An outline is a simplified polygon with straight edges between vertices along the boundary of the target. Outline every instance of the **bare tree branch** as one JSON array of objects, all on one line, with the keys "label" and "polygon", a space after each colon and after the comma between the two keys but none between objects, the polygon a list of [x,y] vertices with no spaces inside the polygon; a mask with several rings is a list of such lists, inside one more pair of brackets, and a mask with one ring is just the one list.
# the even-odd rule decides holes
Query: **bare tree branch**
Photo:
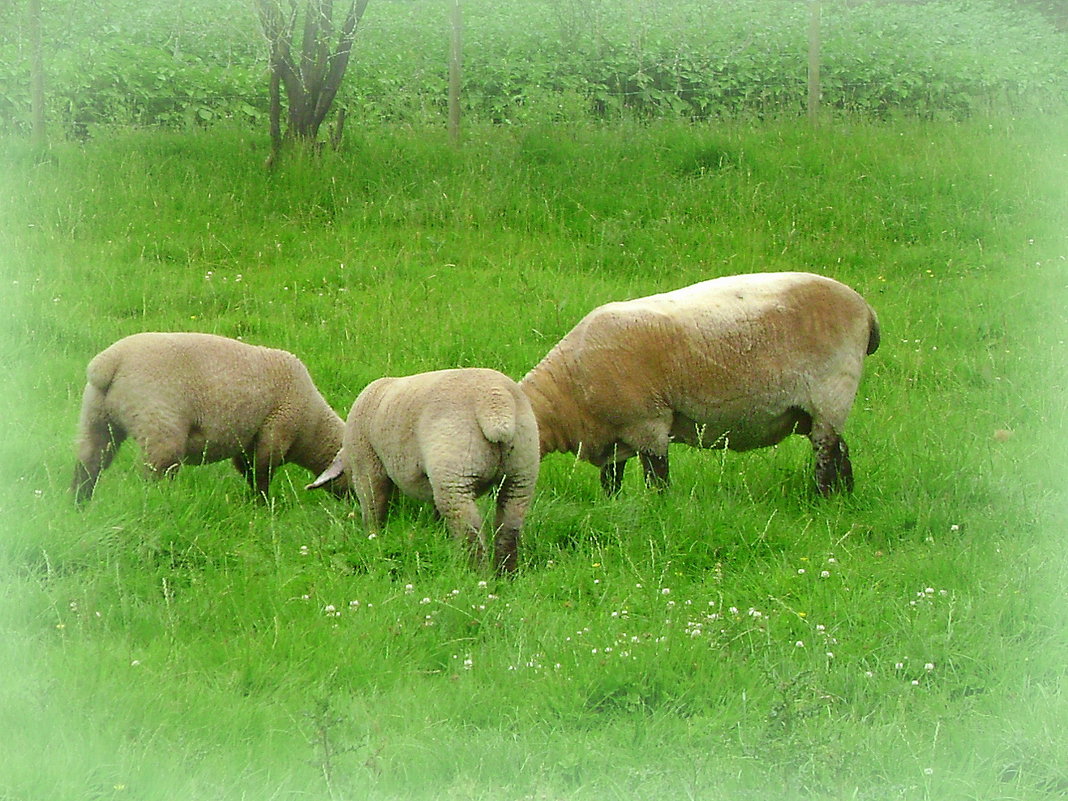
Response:
[{"label": "bare tree branch", "polygon": [[[351,0],[343,22],[338,29],[335,19],[334,0],[288,0],[288,8],[283,8],[282,0],[256,0],[260,21],[270,49],[272,158],[280,149],[286,137],[315,143],[320,128],[331,108],[341,85],[350,57],[356,31],[369,0]],[[288,111],[287,130],[282,134],[280,122],[283,90]],[[297,22],[303,22],[299,34],[299,54],[294,52],[298,37]]]}]

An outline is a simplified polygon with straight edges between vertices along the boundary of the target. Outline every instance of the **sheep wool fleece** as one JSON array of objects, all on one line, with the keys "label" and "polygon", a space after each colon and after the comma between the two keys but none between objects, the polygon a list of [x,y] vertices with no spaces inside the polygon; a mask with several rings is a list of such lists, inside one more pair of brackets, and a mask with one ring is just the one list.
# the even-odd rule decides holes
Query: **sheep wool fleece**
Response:
[{"label": "sheep wool fleece", "polygon": [[480,368],[455,368],[402,377],[385,377],[372,382],[357,397],[348,416],[339,460],[312,487],[335,475],[342,465],[350,472],[366,528],[376,532],[386,520],[388,503],[395,489],[418,500],[433,502],[454,537],[468,543],[476,562],[485,562],[485,546],[481,516],[475,501],[480,496],[496,488],[494,559],[497,570],[506,573],[515,569],[518,538],[535,488],[539,465],[537,425],[529,401],[513,380],[495,370]]},{"label": "sheep wool fleece", "polygon": [[806,273],[760,273],[717,278],[663,294],[599,306],[582,319],[520,383],[535,408],[543,453],[571,452],[600,467],[605,492],[618,492],[626,459],[638,454],[649,484],[662,487],[668,483],[668,444],[676,441],[699,447],[726,447],[737,451],[772,445],[794,432],[810,436],[816,454],[816,488],[825,494],[837,486],[852,489],[852,469],[841,433],[858,388],[865,356],[878,347],[879,328],[875,312],[857,292],[833,279]]},{"label": "sheep wool fleece", "polygon": [[78,501],[90,498],[101,471],[107,467],[119,446],[128,436],[138,444],[150,472],[159,475],[175,471],[180,463],[201,464],[230,459],[255,491],[266,496],[273,470],[290,461],[317,473],[329,465],[340,444],[344,424],[318,391],[303,363],[291,353],[209,334],[145,332],[128,336],[112,344],[89,362],[81,412],[73,490]]}]

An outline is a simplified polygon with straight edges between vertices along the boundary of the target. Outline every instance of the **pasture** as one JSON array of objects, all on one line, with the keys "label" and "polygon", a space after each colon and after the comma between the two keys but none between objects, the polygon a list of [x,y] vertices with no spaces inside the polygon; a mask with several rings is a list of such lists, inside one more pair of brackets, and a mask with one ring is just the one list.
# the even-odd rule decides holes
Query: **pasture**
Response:
[{"label": "pasture", "polygon": [[[351,133],[344,149],[263,169],[266,137],[233,128],[181,133],[127,132],[39,152],[5,140],[0,171],[1,355],[6,374],[0,445],[0,799],[258,799],[723,799],[1051,799],[1068,794],[1065,447],[1066,288],[1068,273],[1068,120],[1062,115],[960,121],[769,121],[469,128],[462,150],[435,130],[397,126]],[[474,572],[426,506],[402,502],[379,537],[368,538],[351,503],[302,489],[311,475],[290,465],[274,480],[272,502],[257,505],[228,464],[191,468],[158,485],[139,477],[136,448],[127,444],[84,510],[75,510],[67,491],[85,362],[118,337],[141,330],[203,330],[295,351],[339,414],[372,379],[452,366],[490,366],[519,379],[593,306],[731,273],[809,269],[853,285],[878,310],[883,330],[846,429],[858,485],[853,496],[819,499],[811,487],[811,447],[801,436],[750,454],[673,449],[671,489],[650,493],[633,466],[618,497],[602,497],[596,469],[562,454],[546,457],[512,582]]]}]

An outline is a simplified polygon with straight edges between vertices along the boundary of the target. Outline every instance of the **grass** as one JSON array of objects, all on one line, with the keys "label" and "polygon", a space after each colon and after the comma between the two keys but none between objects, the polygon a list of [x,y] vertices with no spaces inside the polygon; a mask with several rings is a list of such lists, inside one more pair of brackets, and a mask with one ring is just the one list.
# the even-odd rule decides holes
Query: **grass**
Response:
[{"label": "grass", "polygon": [[[174,135],[139,132],[35,154],[19,142],[5,142],[0,238],[4,293],[0,352],[8,372],[0,449],[0,727],[5,733],[2,799],[669,799],[1045,799],[1068,793],[1065,604],[1065,286],[1068,275],[1068,120],[1045,118],[952,124],[835,122],[815,131],[802,124],[476,129],[458,152],[433,130],[369,129],[338,153],[262,171],[266,142],[240,130]],[[250,503],[242,480],[224,464],[187,470],[163,486],[141,480],[133,447],[122,452],[87,509],[75,511],[66,492],[85,361],[117,337],[145,329],[201,329],[294,350],[339,412],[376,376],[480,364],[520,377],[593,305],[733,272],[813,269],[851,283],[877,307],[884,328],[847,430],[859,482],[854,496],[820,501],[809,488],[810,449],[800,437],[750,455],[673,450],[673,488],[662,497],[646,492],[633,468],[618,499],[601,498],[595,469],[558,454],[546,459],[526,531],[520,576],[508,583],[470,571],[427,508],[403,502],[379,538],[368,539],[348,505],[301,489],[308,476],[288,467],[276,481],[271,505]]]}]

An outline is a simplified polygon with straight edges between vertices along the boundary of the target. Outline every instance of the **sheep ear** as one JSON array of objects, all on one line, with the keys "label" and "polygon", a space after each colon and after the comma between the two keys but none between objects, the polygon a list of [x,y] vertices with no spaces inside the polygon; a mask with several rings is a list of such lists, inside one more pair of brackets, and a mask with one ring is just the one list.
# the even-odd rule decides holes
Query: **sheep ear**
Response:
[{"label": "sheep ear", "polygon": [[343,471],[344,466],[339,454],[330,466],[325,470],[311,483],[306,485],[305,489],[310,490],[316,489],[321,487],[340,476]]}]

